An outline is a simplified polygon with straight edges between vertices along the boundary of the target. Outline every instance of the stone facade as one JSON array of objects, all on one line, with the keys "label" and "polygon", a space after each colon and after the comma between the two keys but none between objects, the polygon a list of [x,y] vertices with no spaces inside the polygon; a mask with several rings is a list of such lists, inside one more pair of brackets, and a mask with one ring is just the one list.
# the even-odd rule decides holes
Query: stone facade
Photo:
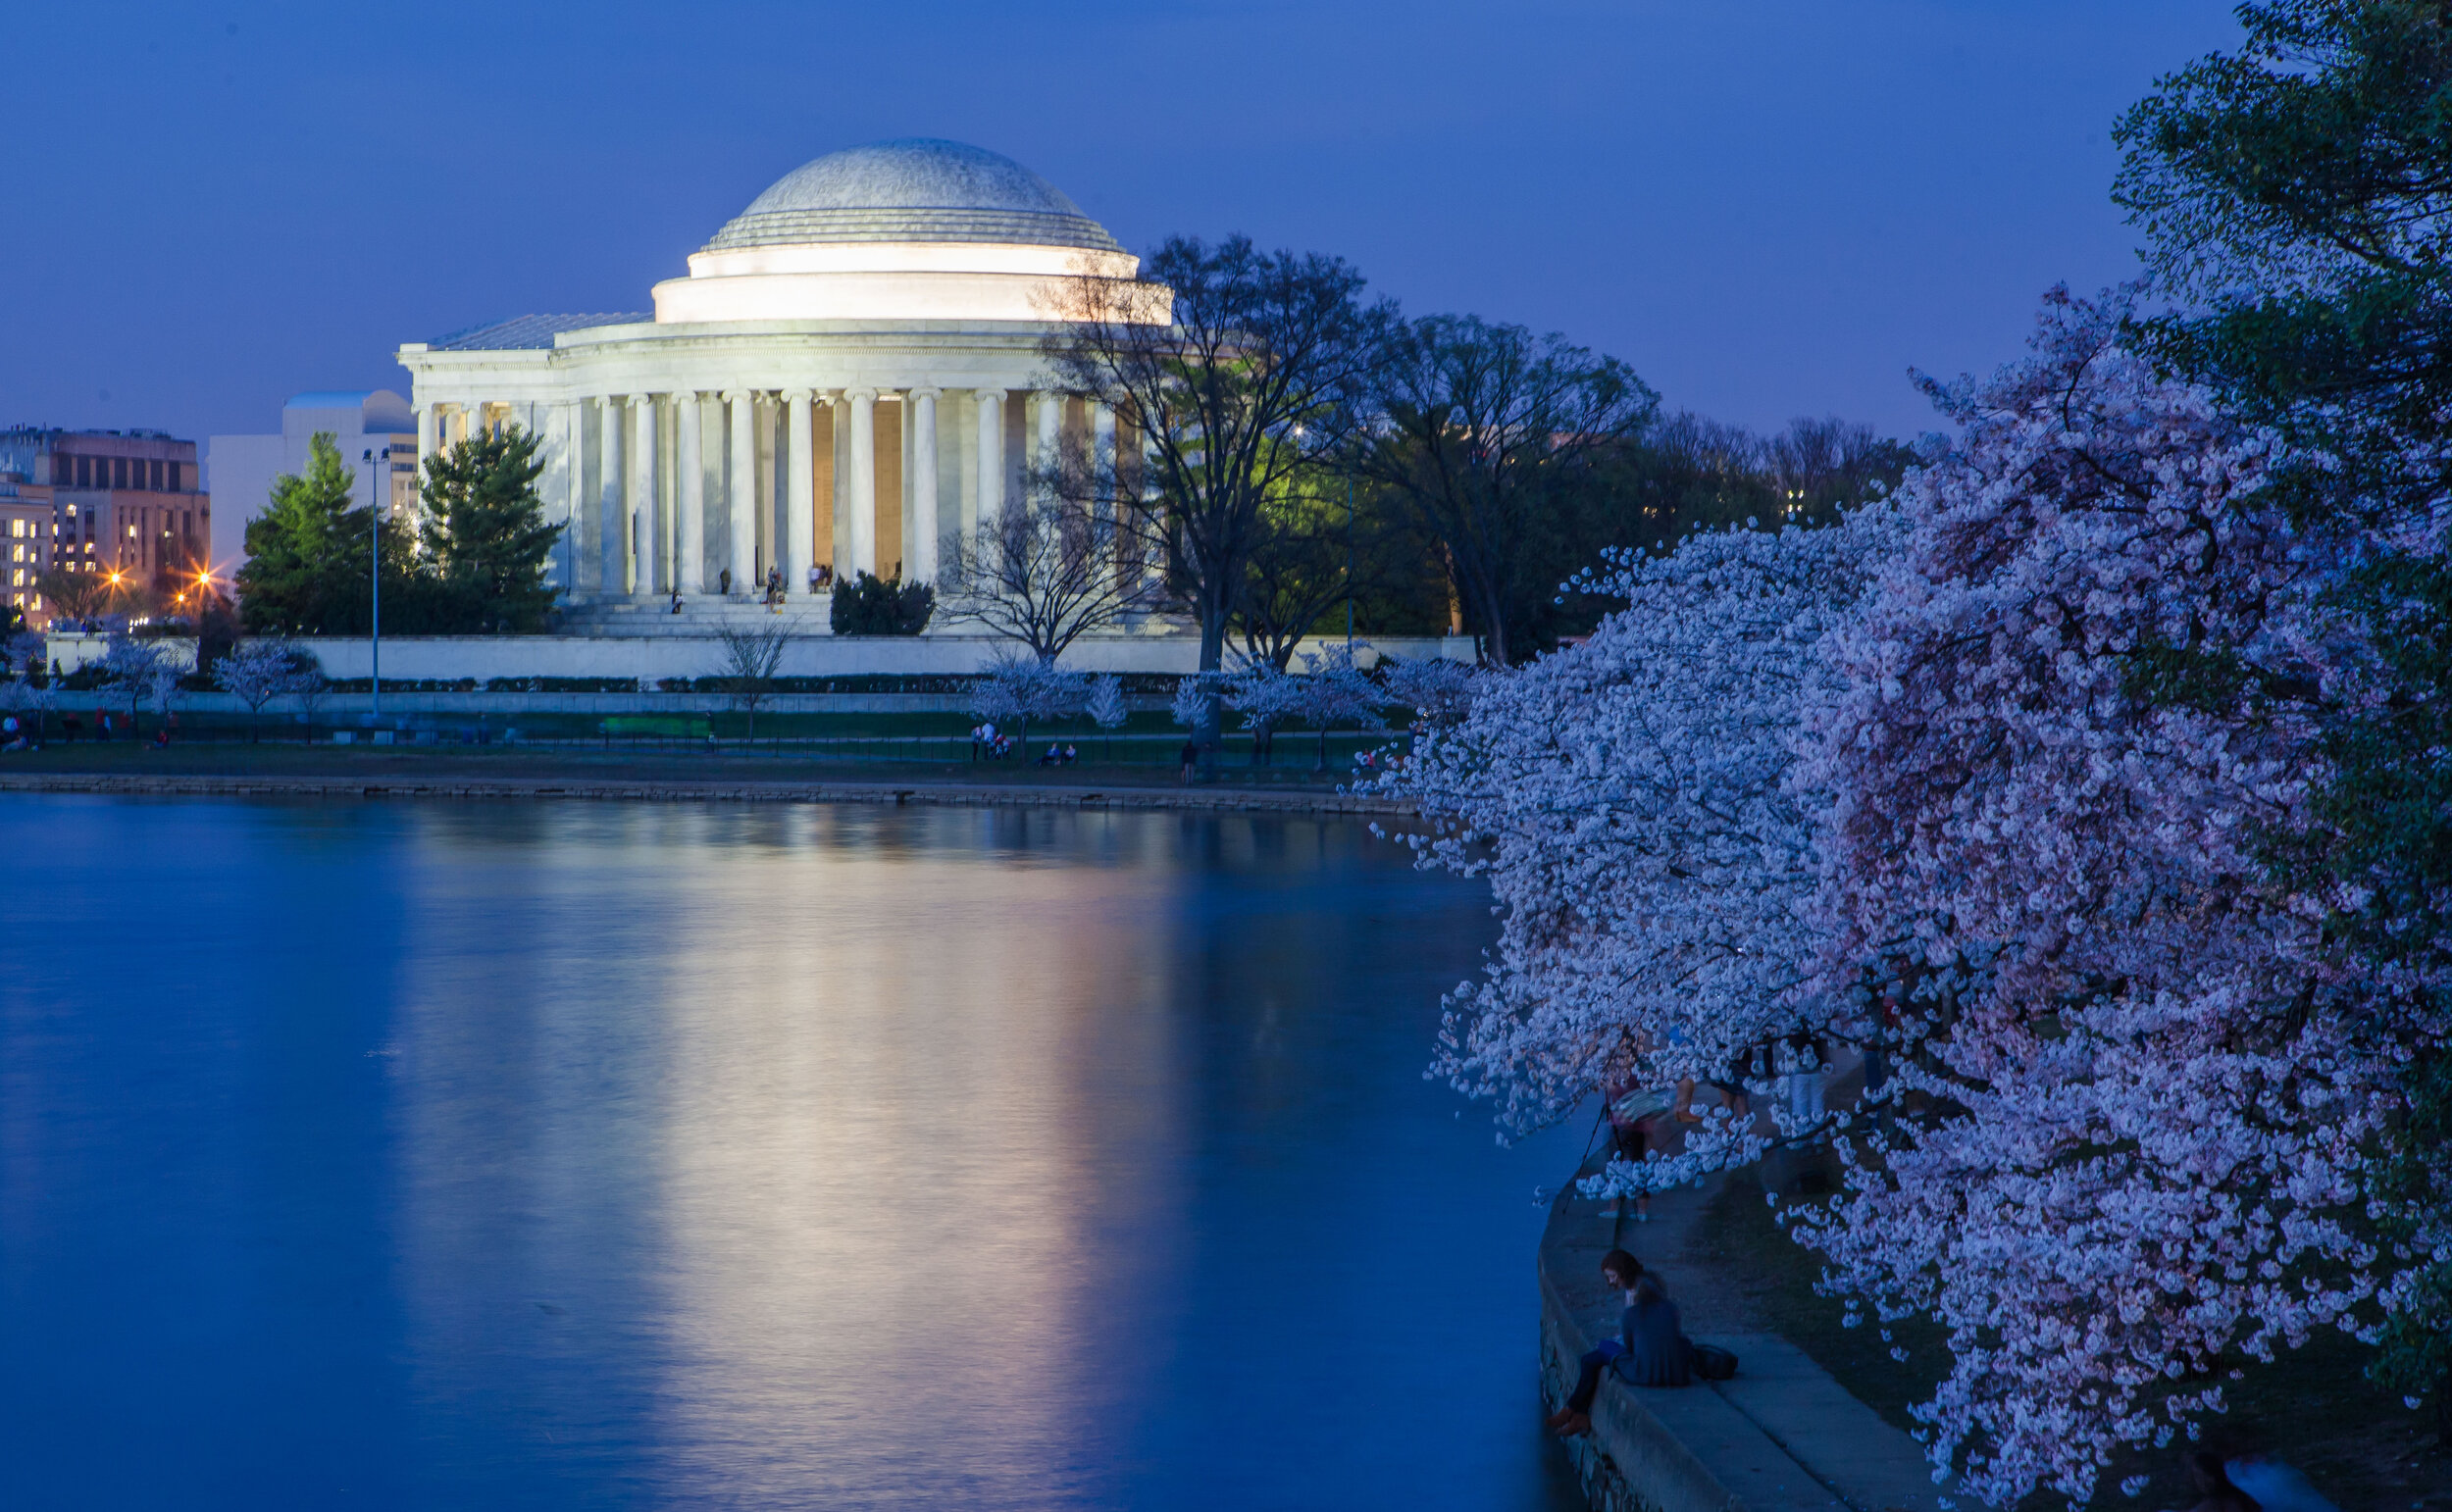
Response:
[{"label": "stone facade", "polygon": [[1050,185],[1008,160],[952,142],[888,142],[821,158],[778,182],[690,260],[690,275],[655,287],[653,316],[529,316],[404,347],[421,458],[471,434],[516,424],[542,438],[540,490],[567,529],[553,573],[576,607],[650,596],[753,598],[775,573],[795,597],[859,572],[934,581],[948,543],[1018,497],[1031,471],[1064,445],[1139,454],[1103,407],[1050,387],[1041,350],[1075,274],[1130,277],[1139,264]]}]

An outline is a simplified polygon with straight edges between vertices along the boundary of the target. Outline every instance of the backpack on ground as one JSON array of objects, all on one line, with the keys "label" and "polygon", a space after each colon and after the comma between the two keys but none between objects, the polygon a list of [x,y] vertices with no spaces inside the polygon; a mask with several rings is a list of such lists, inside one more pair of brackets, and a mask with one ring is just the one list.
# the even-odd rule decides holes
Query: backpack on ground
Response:
[{"label": "backpack on ground", "polygon": [[1695,1375],[1705,1380],[1723,1381],[1733,1378],[1738,1368],[1738,1356],[1726,1349],[1710,1343],[1694,1343],[1691,1347],[1691,1366]]}]

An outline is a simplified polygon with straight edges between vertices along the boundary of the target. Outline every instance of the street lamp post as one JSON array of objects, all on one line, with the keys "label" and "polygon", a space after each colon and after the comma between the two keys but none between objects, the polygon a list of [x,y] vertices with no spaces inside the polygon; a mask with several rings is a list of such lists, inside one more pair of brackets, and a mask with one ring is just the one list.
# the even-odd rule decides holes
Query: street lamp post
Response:
[{"label": "street lamp post", "polygon": [[378,454],[370,448],[362,459],[370,464],[370,682],[372,693],[371,710],[372,718],[380,722],[380,528],[382,516],[381,474],[388,471],[389,445],[380,452],[380,468],[371,465],[378,463]]}]

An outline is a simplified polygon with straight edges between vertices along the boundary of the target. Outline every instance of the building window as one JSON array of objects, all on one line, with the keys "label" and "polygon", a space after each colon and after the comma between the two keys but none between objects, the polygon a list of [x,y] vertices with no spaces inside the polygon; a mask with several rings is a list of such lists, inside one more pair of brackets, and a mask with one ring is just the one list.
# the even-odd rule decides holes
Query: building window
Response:
[{"label": "building window", "polygon": [[76,486],[89,488],[92,484],[92,459],[84,456],[75,457],[73,471]]},{"label": "building window", "polygon": [[168,492],[183,492],[182,481],[183,465],[175,461],[167,464],[167,473]]}]

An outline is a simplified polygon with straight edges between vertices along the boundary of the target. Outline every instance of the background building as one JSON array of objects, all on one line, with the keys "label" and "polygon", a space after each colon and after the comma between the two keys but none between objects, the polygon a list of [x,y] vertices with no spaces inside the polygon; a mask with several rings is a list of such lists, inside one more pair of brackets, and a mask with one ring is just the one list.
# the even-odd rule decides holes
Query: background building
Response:
[{"label": "background building", "polygon": [[22,611],[30,625],[40,626],[47,617],[36,580],[50,567],[57,527],[53,489],[13,473],[0,473],[0,587],[8,604]]},{"label": "background building", "polygon": [[195,443],[151,430],[66,430],[48,428],[19,428],[0,432],[0,471],[49,488],[54,509],[53,558],[58,565],[88,571],[125,573],[166,585],[207,562],[211,532],[210,500],[202,485]]},{"label": "background building", "polygon": [[210,436],[207,457],[209,482],[222,505],[212,540],[213,560],[225,580],[245,560],[245,526],[265,511],[276,477],[304,473],[314,433],[328,431],[353,474],[352,499],[361,507],[380,479],[387,505],[397,511],[415,502],[417,429],[408,400],[390,390],[301,393],[283,405],[280,434]]}]

